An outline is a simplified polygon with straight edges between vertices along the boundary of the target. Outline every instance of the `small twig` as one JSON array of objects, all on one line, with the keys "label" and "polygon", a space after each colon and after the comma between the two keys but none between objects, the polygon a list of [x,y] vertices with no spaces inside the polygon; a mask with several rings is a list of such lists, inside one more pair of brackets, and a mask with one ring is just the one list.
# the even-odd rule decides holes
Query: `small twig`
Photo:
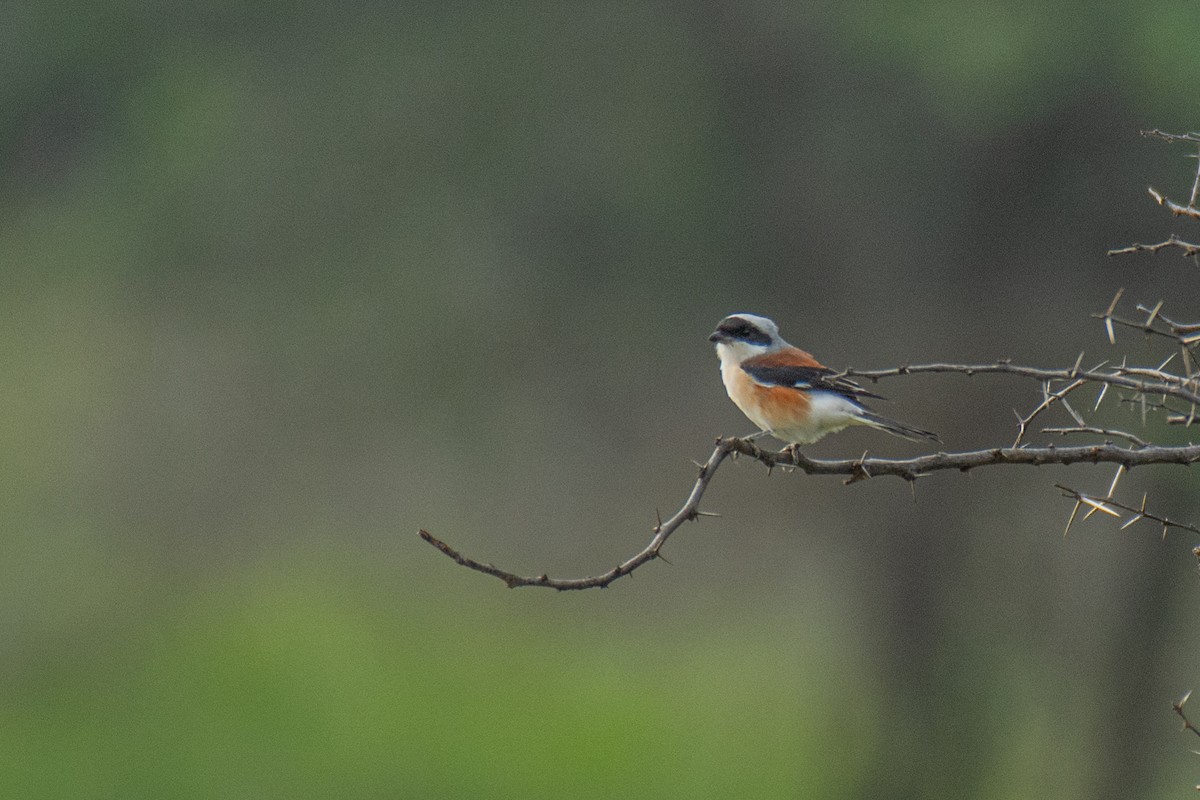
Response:
[{"label": "small twig", "polygon": [[[521,576],[490,564],[477,561],[461,553],[424,530],[418,531],[421,537],[457,563],[470,569],[499,578],[510,588],[526,586],[538,586],[552,588],[562,591],[606,587],[615,580],[629,574],[647,562],[661,557],[660,551],[667,540],[683,523],[713,514],[698,510],[699,502],[718,467],[735,449],[734,443],[743,443],[737,439],[719,439],[711,456],[701,467],[691,493],[682,507],[665,522],[659,515],[652,539],[642,550],[603,574],[577,579],[552,578],[545,574],[534,577]],[[744,443],[756,451],[757,445]]]},{"label": "small twig", "polygon": [[1181,249],[1185,257],[1200,254],[1200,245],[1187,242],[1172,234],[1167,240],[1151,245],[1138,243],[1122,248],[1108,250],[1106,254],[1110,256],[1129,254],[1139,252],[1145,252],[1156,253],[1164,248],[1177,247]]},{"label": "small twig", "polygon": [[1065,398],[1072,391],[1085,385],[1085,381],[1076,380],[1059,390],[1051,392],[1048,381],[1043,384],[1043,401],[1023,418],[1018,413],[1018,433],[1013,443],[1013,447],[1020,445],[1027,431],[1028,427],[1037,416],[1049,408],[1056,402],[1060,402],[1067,409],[1080,425],[1084,424],[1075,411],[1070,407]]},{"label": "small twig", "polygon": [[1170,200],[1161,193],[1151,187],[1147,190],[1157,204],[1166,208],[1175,216],[1184,216],[1196,219],[1200,219],[1200,209],[1190,205],[1188,206],[1181,205]]},{"label": "small twig", "polygon": [[1091,314],[1093,318],[1106,320],[1106,326],[1110,322],[1123,327],[1138,330],[1147,335],[1154,335],[1179,341],[1181,336],[1169,327],[1165,330],[1154,326],[1153,321],[1149,324],[1145,321],[1131,320],[1109,314]]},{"label": "small twig", "polygon": [[[1159,319],[1166,323],[1174,334],[1179,335],[1185,335],[1200,332],[1200,323],[1181,323],[1170,319],[1160,312],[1158,315]],[[1138,305],[1138,310],[1146,311],[1144,306]]]},{"label": "small twig", "polygon": [[[1183,216],[1193,219],[1200,219],[1200,209],[1196,205],[1200,192],[1200,153],[1197,157],[1197,169],[1187,205],[1182,205],[1174,202],[1152,187],[1148,187],[1148,192],[1157,204],[1166,208],[1175,216]],[[1184,241],[1173,233],[1167,240],[1151,245],[1137,243],[1127,247],[1108,250],[1109,256],[1145,252],[1156,253],[1163,249],[1174,247],[1179,248],[1185,257],[1192,257],[1200,266],[1200,245]],[[1170,142],[1184,141],[1200,144],[1200,134],[1193,132],[1182,134],[1172,134],[1156,129],[1141,132],[1143,136],[1151,136]],[[1111,322],[1108,322],[1109,332],[1111,340]]]},{"label": "small twig", "polygon": [[1168,424],[1190,426],[1200,420],[1200,408],[1194,405],[1187,413],[1183,411],[1166,404],[1150,400],[1144,396],[1140,395],[1132,398],[1122,398],[1119,403],[1127,405],[1137,405],[1141,407],[1144,415],[1147,411],[1159,411],[1167,413],[1165,420]]},{"label": "small twig", "polygon": [[1200,133],[1194,132],[1190,132],[1182,134],[1172,134],[1156,129],[1139,131],[1141,136],[1148,137],[1153,137],[1162,139],[1169,142],[1184,141],[1200,143]]},{"label": "small twig", "polygon": [[1198,197],[1200,194],[1200,152],[1197,153],[1198,164],[1196,176],[1191,191],[1189,201],[1189,207],[1195,207]]},{"label": "small twig", "polygon": [[[1087,517],[1098,511],[1120,518],[1120,514],[1112,509],[1119,509],[1134,514],[1120,526],[1122,530],[1140,521],[1145,520],[1157,523],[1161,526],[1164,538],[1169,529],[1174,528],[1200,534],[1200,529],[1191,524],[1175,521],[1147,510],[1147,496],[1144,495],[1140,506],[1135,507],[1116,500],[1112,496],[1116,483],[1115,478],[1107,495],[1102,497],[1086,494],[1060,484],[1055,484],[1056,488],[1060,489],[1066,497],[1070,497],[1076,500],[1076,505],[1068,522],[1065,533],[1069,530],[1081,503],[1090,507]],[[1122,474],[1118,471],[1117,478]]]},{"label": "small twig", "polygon": [[1147,442],[1133,434],[1125,431],[1088,426],[1074,427],[1042,428],[1043,433],[1064,435],[1081,433],[1121,438],[1126,440],[1138,448],[1147,446]]}]

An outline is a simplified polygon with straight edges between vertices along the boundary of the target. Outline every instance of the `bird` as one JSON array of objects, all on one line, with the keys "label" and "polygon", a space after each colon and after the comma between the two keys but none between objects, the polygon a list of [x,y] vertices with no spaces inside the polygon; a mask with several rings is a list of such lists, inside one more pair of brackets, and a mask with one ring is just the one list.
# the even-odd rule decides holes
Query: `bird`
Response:
[{"label": "bird", "polygon": [[734,403],[761,431],[757,436],[767,434],[786,443],[793,449],[816,442],[827,435],[855,425],[869,426],[910,440],[941,442],[937,435],[878,415],[863,404],[863,398],[884,399],[818,362],[811,354],[788,343],[780,336],[778,325],[769,318],[747,313],[737,313],[723,318],[708,339],[715,344],[725,389]]}]

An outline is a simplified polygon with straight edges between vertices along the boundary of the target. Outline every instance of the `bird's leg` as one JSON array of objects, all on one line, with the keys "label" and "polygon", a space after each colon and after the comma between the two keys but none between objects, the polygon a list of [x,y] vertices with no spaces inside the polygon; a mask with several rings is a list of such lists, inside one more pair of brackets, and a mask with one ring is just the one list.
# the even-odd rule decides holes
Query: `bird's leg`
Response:
[{"label": "bird's leg", "polygon": [[790,443],[783,448],[783,452],[786,452],[792,460],[793,465],[799,465],[801,458],[800,445],[797,443]]}]

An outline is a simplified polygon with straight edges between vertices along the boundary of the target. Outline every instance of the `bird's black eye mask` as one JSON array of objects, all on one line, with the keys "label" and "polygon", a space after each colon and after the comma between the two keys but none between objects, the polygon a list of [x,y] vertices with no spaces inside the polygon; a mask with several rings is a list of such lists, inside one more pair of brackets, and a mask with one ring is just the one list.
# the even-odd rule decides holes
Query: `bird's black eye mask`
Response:
[{"label": "bird's black eye mask", "polygon": [[735,318],[721,322],[716,330],[730,338],[755,345],[768,345],[772,342],[770,336],[754,325],[743,319]]}]

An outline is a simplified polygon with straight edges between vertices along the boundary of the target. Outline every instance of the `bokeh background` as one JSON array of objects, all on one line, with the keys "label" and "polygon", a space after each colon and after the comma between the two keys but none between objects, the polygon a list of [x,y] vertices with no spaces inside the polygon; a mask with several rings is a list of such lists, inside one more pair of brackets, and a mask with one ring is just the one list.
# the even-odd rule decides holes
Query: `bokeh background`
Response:
[{"label": "bokeh background", "polygon": [[[1174,255],[1105,259],[1105,248],[1189,232],[1148,201],[1146,185],[1186,198],[1195,166],[1184,147],[1138,137],[1139,129],[1196,130],[1200,9],[1194,2],[1026,3],[297,3],[8,0],[0,14],[0,357],[5,377],[0,403],[0,793],[7,797],[1167,798],[1190,793],[1200,769],[1169,702],[1200,682],[1199,581],[1188,536],[1094,521],[1061,535],[1070,506],[1051,484],[1103,492],[1110,468],[1003,469],[930,477],[916,488],[885,479],[852,485],[727,463],[703,503],[724,516],[682,528],[659,561],[602,592],[515,591],[454,565],[416,538],[422,526],[473,555],[524,573],[598,573],[645,545],[656,514],[678,508],[715,436],[751,429],[724,396],[706,335],[724,314],[750,310],[778,318],[786,336],[835,366],[882,367],[910,361],[1011,359],[1042,365],[1166,355],[1132,334],[1110,347],[1095,319],[1115,292],[1196,318],[1197,267]],[[1008,443],[1038,387],[1008,379],[921,376],[887,383],[888,414],[939,431],[954,449]],[[1164,467],[1128,477],[1123,490],[1183,519],[1200,518],[1195,471]],[[812,455],[915,454],[916,444],[851,430],[809,449]],[[1139,417],[1106,402],[1100,419],[1141,429]],[[1151,421],[1145,436],[1183,441]]]}]

